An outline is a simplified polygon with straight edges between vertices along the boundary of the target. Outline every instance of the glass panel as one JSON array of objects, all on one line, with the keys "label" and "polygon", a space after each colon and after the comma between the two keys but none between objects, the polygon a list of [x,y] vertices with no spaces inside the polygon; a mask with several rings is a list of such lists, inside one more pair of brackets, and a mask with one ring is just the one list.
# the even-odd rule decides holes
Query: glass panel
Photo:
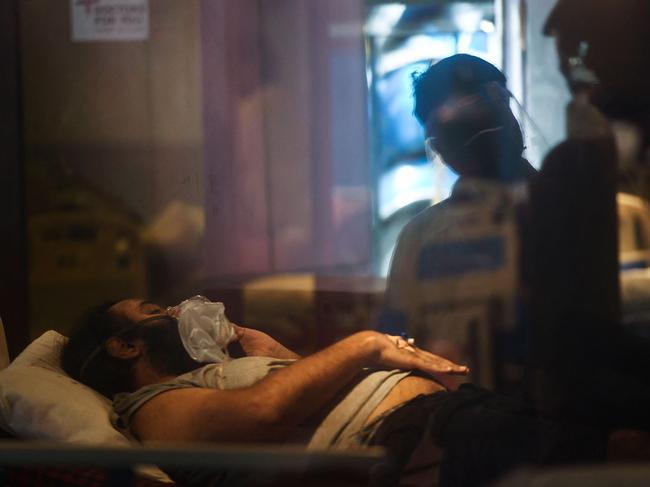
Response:
[{"label": "glass panel", "polygon": [[[648,53],[650,3],[642,1],[512,0],[6,0],[16,7],[17,47],[21,107],[7,112],[22,124],[9,145],[23,148],[21,165],[5,162],[12,185],[24,185],[25,207],[7,210],[26,229],[27,270],[6,282],[26,281],[29,315],[25,323],[3,325],[23,327],[46,357],[24,355],[21,363],[66,373],[107,396],[125,392],[114,408],[147,418],[145,427],[131,426],[145,440],[299,444],[297,459],[310,449],[345,449],[363,485],[391,481],[372,477],[386,467],[367,469],[373,445],[388,447],[400,468],[424,458],[427,481],[412,480],[407,471],[388,472],[413,485],[481,485],[497,481],[523,465],[546,469],[612,461],[648,460],[650,337],[650,201]],[[31,376],[17,385],[47,395],[37,406],[58,412],[53,384],[79,385],[63,375],[40,382]],[[176,390],[145,398],[142,394],[201,366],[201,371]],[[320,481],[322,485],[348,485],[336,454]],[[41,417],[18,420],[36,429],[21,435],[48,439],[62,430],[43,431]],[[208,357],[230,356],[216,366],[199,364],[186,351]],[[309,485],[321,472],[303,472],[296,461],[301,485]],[[435,444],[408,435],[425,431]]]}]

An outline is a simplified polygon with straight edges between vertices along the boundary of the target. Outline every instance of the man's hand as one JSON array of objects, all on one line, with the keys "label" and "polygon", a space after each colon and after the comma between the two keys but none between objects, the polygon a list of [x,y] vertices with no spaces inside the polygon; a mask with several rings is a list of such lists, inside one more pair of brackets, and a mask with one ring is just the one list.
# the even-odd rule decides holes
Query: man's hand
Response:
[{"label": "man's hand", "polygon": [[247,356],[262,356],[283,359],[297,359],[301,357],[282,345],[266,333],[250,328],[239,326],[233,323],[237,337],[237,341],[239,342]]},{"label": "man's hand", "polygon": [[371,332],[371,336],[374,343],[375,351],[375,356],[374,365],[378,366],[408,370],[418,370],[434,376],[439,375],[465,375],[469,373],[469,368],[465,366],[457,364],[449,360],[416,347],[403,338],[398,336],[385,335],[380,333]]}]

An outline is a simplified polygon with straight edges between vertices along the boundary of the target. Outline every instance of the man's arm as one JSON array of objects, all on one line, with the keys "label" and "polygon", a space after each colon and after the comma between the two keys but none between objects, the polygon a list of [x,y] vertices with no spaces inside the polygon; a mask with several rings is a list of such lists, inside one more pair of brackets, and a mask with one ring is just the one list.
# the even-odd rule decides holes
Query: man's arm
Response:
[{"label": "man's arm", "polygon": [[240,326],[233,323],[238,341],[247,356],[262,356],[283,359],[299,359],[300,356],[280,343],[264,332],[250,328]]},{"label": "man's arm", "polygon": [[355,334],[311,356],[304,358],[285,368],[271,374],[251,387],[237,390],[189,389],[174,390],[160,394],[146,403],[135,413],[132,424],[133,431],[142,440],[249,442],[282,441],[291,428],[299,426],[323,407],[365,367],[374,366],[389,368],[415,369],[431,374],[465,374],[467,369],[427,352],[410,347],[399,346],[395,339],[379,333],[367,331]]}]

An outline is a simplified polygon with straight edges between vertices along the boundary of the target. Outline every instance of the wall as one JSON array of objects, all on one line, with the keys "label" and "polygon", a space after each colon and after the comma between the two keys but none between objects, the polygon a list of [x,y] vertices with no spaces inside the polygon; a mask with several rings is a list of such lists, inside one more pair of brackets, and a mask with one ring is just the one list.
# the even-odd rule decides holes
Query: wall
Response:
[{"label": "wall", "polygon": [[25,140],[27,149],[27,164],[33,166],[54,164],[122,199],[129,208],[145,219],[153,217],[172,199],[176,198],[202,204],[202,134],[201,130],[199,16],[198,1],[150,0],[150,38],[143,42],[72,42],[70,31],[70,2],[66,0],[25,0],[20,2],[24,93]]},{"label": "wall", "polygon": [[200,10],[198,0],[157,0],[149,2],[150,35],[145,41],[81,42],[71,40],[71,2],[67,0],[25,0],[20,2],[20,21],[26,185],[29,237],[30,319],[32,335],[53,327],[66,330],[88,306],[133,295],[175,298],[195,289],[196,255],[202,239],[204,191],[201,86]]},{"label": "wall", "polygon": [[314,270],[327,273],[366,267],[370,261],[370,218],[367,143],[367,110],[364,49],[362,31],[363,10],[361,1],[339,0],[289,0],[230,2],[226,0],[203,0],[202,32],[205,158],[206,170],[206,274],[208,280],[234,276],[303,270]]},{"label": "wall", "polygon": [[0,1],[0,57],[3,61],[3,68],[0,72],[0,155],[0,209],[0,236],[0,312],[11,356],[15,357],[28,342],[27,308],[26,246],[24,220],[24,177],[21,156],[21,100],[19,52],[19,38],[17,26],[18,12],[18,0]]}]

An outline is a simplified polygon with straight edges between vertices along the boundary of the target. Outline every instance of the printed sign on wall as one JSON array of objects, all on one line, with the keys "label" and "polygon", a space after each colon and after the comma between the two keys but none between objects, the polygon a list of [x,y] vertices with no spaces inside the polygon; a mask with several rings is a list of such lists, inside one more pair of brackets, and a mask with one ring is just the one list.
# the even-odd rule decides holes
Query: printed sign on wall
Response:
[{"label": "printed sign on wall", "polygon": [[70,0],[72,35],[72,41],[126,41],[147,40],[149,31],[149,7],[148,0]]}]

